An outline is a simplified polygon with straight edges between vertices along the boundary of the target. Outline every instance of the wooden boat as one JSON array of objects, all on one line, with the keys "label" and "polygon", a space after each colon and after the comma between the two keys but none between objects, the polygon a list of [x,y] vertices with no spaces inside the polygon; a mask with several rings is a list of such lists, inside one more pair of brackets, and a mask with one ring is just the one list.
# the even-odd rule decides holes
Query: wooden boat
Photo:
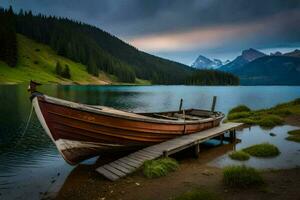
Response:
[{"label": "wooden boat", "polygon": [[32,92],[31,98],[35,111],[40,122],[48,135],[52,140],[63,157],[68,163],[73,165],[96,155],[100,155],[105,152],[122,151],[130,149],[137,149],[167,140],[185,134],[190,134],[214,127],[219,125],[224,116],[222,113],[196,109],[192,109],[168,112],[144,113],[138,113],[128,112],[102,106],[87,105],[68,101],[48,96],[38,92],[34,89],[36,84],[33,81],[28,89]]}]

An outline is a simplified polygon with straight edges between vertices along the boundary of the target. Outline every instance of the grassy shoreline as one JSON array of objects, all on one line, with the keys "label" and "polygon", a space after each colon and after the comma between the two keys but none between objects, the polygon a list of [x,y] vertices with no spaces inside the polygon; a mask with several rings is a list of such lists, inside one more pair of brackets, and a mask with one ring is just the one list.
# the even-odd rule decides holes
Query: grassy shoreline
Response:
[{"label": "grassy shoreline", "polygon": [[232,122],[237,122],[244,123],[248,125],[260,125],[261,127],[270,128],[274,127],[278,125],[282,125],[285,121],[285,117],[286,118],[290,116],[300,116],[300,98],[298,98],[294,100],[286,103],[279,104],[273,107],[267,109],[253,110],[252,110],[245,105],[240,105],[231,109],[228,114],[226,119],[225,122],[231,121]]}]

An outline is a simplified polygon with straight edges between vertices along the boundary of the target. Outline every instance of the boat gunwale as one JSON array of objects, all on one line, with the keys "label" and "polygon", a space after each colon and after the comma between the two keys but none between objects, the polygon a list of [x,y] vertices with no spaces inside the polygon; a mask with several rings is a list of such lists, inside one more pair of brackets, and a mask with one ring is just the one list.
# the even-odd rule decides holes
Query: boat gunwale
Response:
[{"label": "boat gunwale", "polygon": [[[134,114],[139,116],[135,116],[116,114],[111,112],[107,112],[100,109],[102,108],[96,108],[91,105],[83,104],[52,97],[45,95],[40,95],[42,96],[38,96],[38,100],[44,100],[45,102],[53,104],[67,107],[71,109],[79,110],[96,114],[99,114],[107,116],[119,118],[129,120],[144,122],[160,124],[171,124],[180,125],[199,124],[208,122],[212,122],[220,120],[226,116],[223,113],[219,112],[212,112],[207,110],[195,109],[188,109],[185,111],[190,110],[195,110],[213,113],[219,115],[214,118],[211,117],[203,119],[195,120],[187,120],[177,121],[165,119],[159,119],[152,117],[146,116],[136,113],[131,113],[127,111],[120,111],[125,112],[129,114]],[[177,111],[169,111],[165,112],[151,112],[154,113],[158,113],[179,112]],[[116,109],[108,107],[102,106],[103,107],[110,109],[116,110]],[[143,113],[146,114],[152,114],[150,113]]]}]

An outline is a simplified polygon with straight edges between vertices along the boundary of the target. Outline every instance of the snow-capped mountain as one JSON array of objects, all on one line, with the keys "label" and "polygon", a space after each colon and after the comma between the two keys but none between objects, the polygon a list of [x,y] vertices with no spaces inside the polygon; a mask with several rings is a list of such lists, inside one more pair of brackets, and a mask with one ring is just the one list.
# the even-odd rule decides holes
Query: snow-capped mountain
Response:
[{"label": "snow-capped mountain", "polygon": [[202,55],[199,55],[192,65],[190,66],[198,69],[216,69],[224,64],[223,63],[221,60],[217,59],[212,59],[212,60]]}]

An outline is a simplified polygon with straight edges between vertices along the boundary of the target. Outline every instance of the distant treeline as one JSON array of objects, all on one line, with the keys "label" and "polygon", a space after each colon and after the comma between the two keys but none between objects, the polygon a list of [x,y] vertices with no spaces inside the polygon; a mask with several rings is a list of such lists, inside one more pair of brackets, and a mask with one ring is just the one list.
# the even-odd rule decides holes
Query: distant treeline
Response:
[{"label": "distant treeline", "polygon": [[195,72],[192,75],[187,78],[186,84],[189,85],[239,85],[239,78],[236,76],[229,73],[213,70],[199,70]]},{"label": "distant treeline", "polygon": [[[17,61],[17,48],[16,33],[22,34],[34,40],[48,45],[60,55],[68,58],[72,60],[86,65],[89,73],[97,76],[100,70],[114,75],[122,82],[134,82],[138,78],[149,80],[154,84],[193,84],[210,83],[214,80],[216,84],[229,84],[228,79],[232,79],[231,75],[223,73],[197,70],[176,62],[154,56],[138,50],[114,36],[93,26],[64,18],[41,15],[33,15],[31,11],[26,11],[20,10],[19,14],[14,14],[12,7],[8,9],[0,9],[0,40],[1,44],[0,51],[0,59],[4,61],[12,67],[16,65]],[[222,76],[222,79],[215,79]]]},{"label": "distant treeline", "polygon": [[0,11],[0,60],[4,61],[6,63],[11,66],[15,66],[17,63],[18,55],[17,44],[17,40],[15,27],[15,23],[14,16],[12,8],[9,9],[5,11],[2,8]]}]

